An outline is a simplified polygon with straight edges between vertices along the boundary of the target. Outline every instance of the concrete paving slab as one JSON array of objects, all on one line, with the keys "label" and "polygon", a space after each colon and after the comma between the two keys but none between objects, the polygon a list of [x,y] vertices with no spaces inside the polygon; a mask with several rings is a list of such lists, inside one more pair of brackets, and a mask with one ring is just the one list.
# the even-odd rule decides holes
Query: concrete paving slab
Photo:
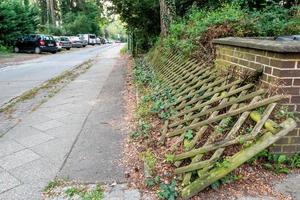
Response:
[{"label": "concrete paving slab", "polygon": [[6,170],[14,169],[15,168],[32,161],[40,158],[41,157],[32,151],[27,149],[25,149],[20,151],[19,151],[10,155],[0,158],[0,166]]},{"label": "concrete paving slab", "polygon": [[72,124],[82,124],[84,121],[86,117],[86,115],[80,114],[72,114],[70,115],[56,119],[56,120],[65,124],[71,125]]},{"label": "concrete paving slab", "polygon": [[75,138],[78,133],[80,132],[82,124],[80,123],[75,123],[71,124],[68,124],[64,126],[59,127],[47,130],[47,131],[44,132],[47,134],[53,136],[57,138],[65,138],[73,140],[72,138]]},{"label": "concrete paving slab", "polygon": [[75,139],[75,136],[74,136],[70,138],[74,138],[73,140],[69,138],[57,139],[52,140],[35,146],[29,149],[40,155],[44,158],[46,158],[52,163],[56,166],[60,167],[64,160],[65,160],[66,156],[70,149]]},{"label": "concrete paving slab", "polygon": [[21,182],[16,178],[7,172],[1,172],[0,175],[0,194],[21,184]]},{"label": "concrete paving slab", "polygon": [[9,131],[9,134],[6,134],[4,137],[4,139],[9,138],[7,139],[11,139],[20,138],[18,139],[25,138],[31,136],[36,135],[41,133],[41,131],[35,128],[30,126],[29,124],[25,123],[21,123]]},{"label": "concrete paving slab", "polygon": [[64,124],[56,120],[52,120],[42,123],[36,124],[31,127],[33,127],[42,131],[46,131],[53,128],[59,127],[64,125]]},{"label": "concrete paving slab", "polygon": [[44,158],[41,158],[30,162],[22,165],[22,166],[9,170],[8,170],[13,176],[18,178],[22,183],[32,185],[36,185],[45,186],[49,180],[52,180],[55,176],[58,169],[58,167],[50,163],[49,160]]},{"label": "concrete paving slab", "polygon": [[72,113],[65,111],[58,111],[56,112],[51,112],[45,115],[48,117],[52,119],[57,119],[68,116]]},{"label": "concrete paving slab", "polygon": [[140,190],[128,190],[124,192],[124,200],[139,200],[141,199],[141,195],[139,191]]},{"label": "concrete paving slab", "polygon": [[33,113],[30,114],[23,119],[23,124],[26,124],[27,126],[36,124],[41,123],[43,123],[51,120],[51,118],[47,117],[44,113],[40,113],[36,112],[36,113],[33,114]]},{"label": "concrete paving slab", "polygon": [[43,133],[41,131],[40,133],[33,135],[27,137],[15,138],[16,141],[26,147],[33,147],[33,146],[41,144],[53,139],[55,138],[51,136]]},{"label": "concrete paving slab", "polygon": [[0,144],[1,148],[0,149],[0,158],[13,153],[21,150],[25,148],[25,147],[13,140],[8,139],[3,137],[4,138],[0,138]]},{"label": "concrete paving slab", "polygon": [[0,200],[40,200],[42,199],[41,194],[42,191],[44,186],[34,185],[23,184],[16,187],[5,192],[0,194]]}]

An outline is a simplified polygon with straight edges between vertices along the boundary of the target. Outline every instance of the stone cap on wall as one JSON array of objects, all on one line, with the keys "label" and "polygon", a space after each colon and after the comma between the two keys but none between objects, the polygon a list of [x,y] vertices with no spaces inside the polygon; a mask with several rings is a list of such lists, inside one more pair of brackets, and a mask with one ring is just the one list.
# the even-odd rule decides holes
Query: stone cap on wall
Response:
[{"label": "stone cap on wall", "polygon": [[232,37],[229,37],[225,38],[221,38],[212,40],[214,44],[218,44],[234,46],[255,49],[263,50],[281,53],[300,53],[300,41],[279,41],[261,38],[250,38]]}]

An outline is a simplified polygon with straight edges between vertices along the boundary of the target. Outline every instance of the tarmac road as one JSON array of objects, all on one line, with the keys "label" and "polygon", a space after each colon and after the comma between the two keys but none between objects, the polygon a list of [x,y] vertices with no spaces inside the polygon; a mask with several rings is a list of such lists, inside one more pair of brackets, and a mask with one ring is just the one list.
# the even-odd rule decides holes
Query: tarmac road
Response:
[{"label": "tarmac road", "polygon": [[114,45],[104,45],[102,46],[96,46],[87,48],[83,48],[79,50],[69,52],[47,55],[31,60],[19,63],[14,63],[10,65],[0,68],[0,107],[4,104],[12,99],[50,79],[62,73],[63,71],[71,69],[76,66],[88,60],[96,57],[98,53],[104,52]]}]

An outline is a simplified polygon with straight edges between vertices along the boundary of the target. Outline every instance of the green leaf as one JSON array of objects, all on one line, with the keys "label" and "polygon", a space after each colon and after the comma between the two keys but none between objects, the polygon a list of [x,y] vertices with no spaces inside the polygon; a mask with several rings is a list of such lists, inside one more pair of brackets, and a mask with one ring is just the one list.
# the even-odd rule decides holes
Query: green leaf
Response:
[{"label": "green leaf", "polygon": [[192,140],[194,136],[193,135],[193,131],[191,130],[187,130],[185,133],[184,137],[189,140]]}]

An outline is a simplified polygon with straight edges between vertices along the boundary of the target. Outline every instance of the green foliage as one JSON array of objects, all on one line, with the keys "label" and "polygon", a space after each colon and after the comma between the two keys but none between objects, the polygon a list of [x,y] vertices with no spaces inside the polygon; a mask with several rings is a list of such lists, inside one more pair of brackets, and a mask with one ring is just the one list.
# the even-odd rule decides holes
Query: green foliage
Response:
[{"label": "green foliage", "polygon": [[176,180],[175,182],[174,178],[170,184],[166,184],[162,183],[160,185],[160,191],[158,192],[158,196],[160,199],[169,200],[175,200],[178,195],[177,196],[176,185]]},{"label": "green foliage", "polygon": [[262,151],[250,160],[249,159],[248,163],[254,163],[258,160],[261,160],[263,163],[263,165],[266,169],[274,171],[276,173],[289,173],[289,170],[295,168],[300,168],[300,156],[299,154],[291,155],[293,156],[288,156],[280,154],[273,154],[266,150],[264,150]]},{"label": "green foliage", "polygon": [[104,198],[104,192],[102,188],[100,187],[102,186],[97,185],[95,189],[86,193],[83,195],[82,196],[82,200],[100,200]]},{"label": "green foliage", "polygon": [[13,45],[14,40],[18,37],[23,34],[32,33],[36,30],[39,23],[39,12],[38,8],[34,5],[24,5],[22,1],[16,0],[2,0],[0,3],[0,43],[3,43],[5,45]]},{"label": "green foliage", "polygon": [[152,127],[151,124],[148,123],[142,120],[139,120],[137,129],[133,132],[131,133],[131,137],[134,139],[138,138],[142,136],[144,137],[148,137],[150,131]]},{"label": "green foliage", "polygon": [[75,8],[74,7],[66,2],[61,4],[61,9],[66,11],[62,13],[62,19],[63,23],[62,25],[67,35],[75,35],[81,33],[93,33],[97,35],[103,35],[103,30],[102,30],[104,22],[106,19],[102,17],[103,11],[102,5],[100,2],[96,1],[86,1],[78,3]]},{"label": "green foliage", "polygon": [[69,187],[65,192],[66,195],[71,198],[72,197],[75,195],[77,195],[81,196],[82,195],[82,191],[79,189],[75,187]]},{"label": "green foliage", "polygon": [[145,166],[146,170],[151,174],[149,175],[153,175],[155,170],[156,163],[157,161],[154,153],[149,149],[146,151],[141,153],[141,156],[145,164]]},{"label": "green foliage", "polygon": [[148,50],[154,43],[160,32],[160,18],[159,1],[155,0],[142,0],[138,1],[126,0],[121,1],[117,0],[112,0],[113,5],[114,3],[113,9],[119,14],[122,21],[126,23],[127,32],[131,33],[131,37],[134,41],[134,46],[141,50]]},{"label": "green foliage", "polygon": [[88,191],[83,187],[74,187],[72,186],[68,188],[65,192],[66,196],[70,198],[74,197],[76,195],[80,196],[82,200],[100,200],[104,198],[104,192],[101,186],[97,185],[95,189]]},{"label": "green foliage", "polygon": [[275,117],[278,119],[282,119],[291,118],[296,119],[295,112],[293,112],[289,111],[287,106],[281,106],[279,110],[275,113]]},{"label": "green foliage", "polygon": [[[220,1],[209,1],[206,3],[200,3],[203,5],[193,6],[189,11],[188,10],[182,18],[178,17],[175,22],[171,24],[170,33],[163,41],[163,45],[170,50],[175,48],[185,54],[189,55],[199,48],[199,43],[210,27],[224,26],[220,33],[216,32],[214,37],[237,36],[274,36],[288,34],[295,34],[299,33],[300,27],[299,7],[283,6],[277,2],[271,1],[265,4],[247,4],[243,1],[233,1],[236,3],[229,2],[222,5],[221,6]],[[259,9],[255,9],[255,5],[259,5]],[[210,2],[215,2],[215,5],[208,3]],[[210,41],[205,40],[206,43]]]},{"label": "green foliage", "polygon": [[146,187],[151,188],[158,184],[160,181],[160,176],[156,176],[155,178],[149,178],[145,179],[145,183]]},{"label": "green foliage", "polygon": [[194,7],[186,14],[185,18],[179,19],[171,25],[170,30],[170,34],[164,41],[164,46],[170,49],[174,48],[182,50],[186,54],[190,54],[197,46],[196,41],[204,32],[208,30],[208,27],[215,25],[218,25],[231,22],[231,23],[239,21],[244,15],[244,13],[239,6],[226,4],[224,6],[214,10],[204,9],[199,9]]},{"label": "green foliage", "polygon": [[57,36],[65,35],[66,34],[65,31],[62,27],[58,27],[51,24],[46,24],[48,25],[42,26],[41,25],[40,30],[44,33]]},{"label": "green foliage", "polygon": [[8,48],[0,44],[0,54],[6,54],[10,52]]},{"label": "green foliage", "polygon": [[174,157],[176,157],[172,154],[165,154],[165,158],[166,162],[173,163],[174,161]]},{"label": "green foliage", "polygon": [[233,182],[241,179],[243,177],[240,175],[236,175],[232,173],[231,173],[227,175],[221,179],[216,181],[215,182],[211,184],[211,188],[215,190],[219,188],[222,184],[225,184]]},{"label": "green foliage", "polygon": [[184,137],[188,140],[192,140],[194,136],[193,135],[193,131],[191,130],[187,130],[184,135]]},{"label": "green foliage", "polygon": [[55,179],[51,181],[47,184],[47,186],[42,190],[46,192],[47,192],[61,185],[62,185],[63,182],[61,180]]}]

